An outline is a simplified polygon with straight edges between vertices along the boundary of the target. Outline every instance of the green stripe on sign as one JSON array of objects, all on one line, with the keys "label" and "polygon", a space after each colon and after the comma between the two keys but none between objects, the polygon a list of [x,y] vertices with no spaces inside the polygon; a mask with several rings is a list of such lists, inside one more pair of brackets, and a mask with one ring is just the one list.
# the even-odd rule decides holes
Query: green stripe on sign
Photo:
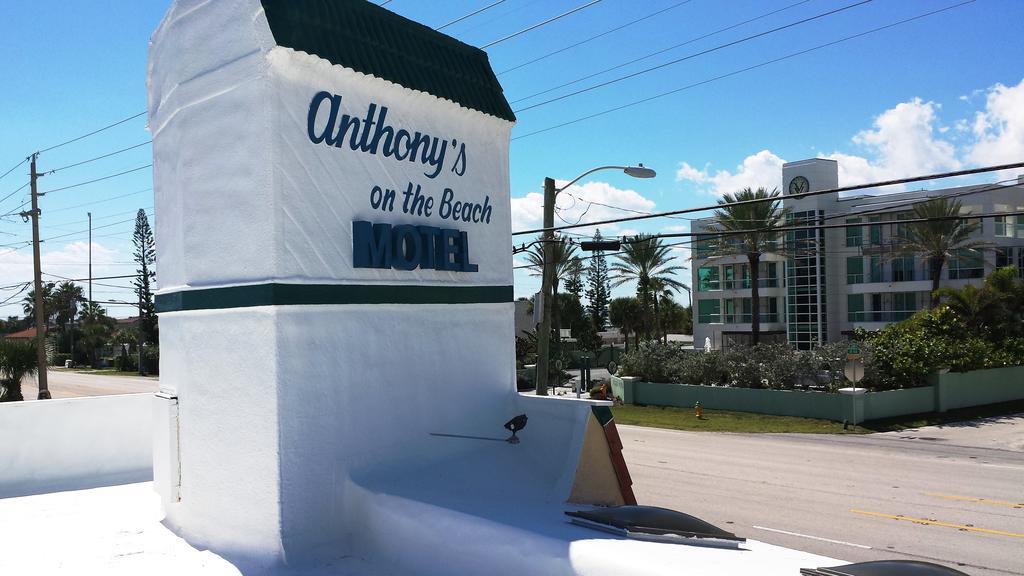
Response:
[{"label": "green stripe on sign", "polygon": [[513,301],[513,286],[458,286],[287,284],[266,284],[182,291],[155,296],[157,313],[193,310],[223,309],[260,306],[363,304],[450,304],[505,303]]}]

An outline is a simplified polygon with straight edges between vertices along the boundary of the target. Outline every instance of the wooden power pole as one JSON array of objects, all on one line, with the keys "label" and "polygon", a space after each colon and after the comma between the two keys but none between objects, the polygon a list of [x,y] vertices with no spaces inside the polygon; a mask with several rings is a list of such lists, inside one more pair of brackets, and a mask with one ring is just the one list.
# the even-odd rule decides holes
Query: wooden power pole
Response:
[{"label": "wooden power pole", "polygon": [[51,398],[47,382],[47,363],[45,343],[46,320],[41,275],[40,243],[39,236],[39,215],[37,181],[39,175],[36,169],[36,162],[38,153],[32,153],[31,160],[30,187],[31,191],[31,211],[20,213],[24,220],[31,216],[32,224],[34,271],[34,303],[37,349],[37,365],[38,399],[42,400]]}]

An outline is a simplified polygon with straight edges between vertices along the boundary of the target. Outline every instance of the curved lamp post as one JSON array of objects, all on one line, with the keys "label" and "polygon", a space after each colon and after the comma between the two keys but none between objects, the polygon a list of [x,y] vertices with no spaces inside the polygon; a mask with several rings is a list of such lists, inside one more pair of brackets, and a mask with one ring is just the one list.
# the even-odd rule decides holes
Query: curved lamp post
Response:
[{"label": "curved lamp post", "polygon": [[552,307],[554,295],[551,294],[554,270],[552,265],[553,249],[554,206],[557,194],[591,173],[603,170],[622,170],[625,174],[637,178],[654,178],[657,172],[640,164],[636,166],[603,166],[591,169],[581,174],[561,187],[556,189],[553,178],[544,178],[544,216],[542,240],[543,244],[542,296],[542,320],[538,336],[538,357],[535,375],[536,383],[536,394],[543,396],[548,394],[548,379]]}]

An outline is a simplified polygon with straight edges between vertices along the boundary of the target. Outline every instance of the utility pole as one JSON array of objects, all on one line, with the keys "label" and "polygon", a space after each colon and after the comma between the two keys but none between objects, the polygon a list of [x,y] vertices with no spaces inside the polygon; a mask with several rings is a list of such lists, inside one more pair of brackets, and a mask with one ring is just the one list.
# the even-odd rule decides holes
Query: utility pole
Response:
[{"label": "utility pole", "polygon": [[38,222],[40,213],[38,202],[37,180],[40,175],[36,170],[36,161],[39,153],[32,153],[31,160],[30,186],[31,192],[31,212],[21,212],[22,219],[27,220],[31,216],[32,224],[35,298],[34,305],[37,346],[37,364],[38,400],[51,399],[47,383],[47,367],[45,341],[46,318],[41,277],[41,270],[39,228]]},{"label": "utility pole", "polygon": [[543,224],[545,229],[542,234],[543,252],[542,287],[542,319],[538,336],[538,359],[536,369],[536,394],[545,397],[548,393],[549,354],[550,347],[551,319],[553,300],[551,293],[554,271],[553,260],[553,243],[554,209],[556,196],[555,181],[551,178],[544,178],[544,201]]},{"label": "utility pole", "polygon": [[139,289],[138,302],[137,337],[138,370],[140,376],[147,376],[143,363],[143,349],[144,337],[142,329],[143,303],[142,293]]},{"label": "utility pole", "polygon": [[92,279],[93,275],[92,268],[92,248],[93,244],[92,239],[92,225],[91,212],[87,212],[89,229],[89,241],[88,264],[88,285],[89,301],[91,304],[93,299],[92,290]]}]

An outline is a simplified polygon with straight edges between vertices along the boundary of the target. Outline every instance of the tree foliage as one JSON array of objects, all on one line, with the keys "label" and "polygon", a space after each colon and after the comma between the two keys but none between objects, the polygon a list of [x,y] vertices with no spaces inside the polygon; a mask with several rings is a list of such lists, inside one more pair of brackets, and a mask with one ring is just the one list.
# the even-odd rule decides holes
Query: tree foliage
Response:
[{"label": "tree foliage", "polygon": [[35,340],[28,341],[0,339],[0,402],[15,401],[20,401],[24,399],[22,393],[21,382],[24,376],[35,374],[37,370],[37,349]]},{"label": "tree foliage", "polygon": [[759,264],[762,256],[771,253],[782,254],[781,233],[777,229],[783,225],[788,211],[782,207],[777,188],[770,192],[761,187],[755,191],[748,187],[735,194],[726,193],[718,203],[720,207],[713,213],[713,223],[707,227],[708,232],[716,234],[711,241],[710,252],[715,257],[741,255],[747,258],[750,271],[751,299],[751,341],[756,345],[759,341],[760,326],[759,287]]},{"label": "tree foliage", "polygon": [[932,287],[931,308],[935,308],[939,302],[938,292],[942,269],[947,261],[966,251],[976,251],[989,243],[979,240],[972,240],[971,236],[982,227],[980,221],[957,219],[962,211],[962,204],[957,198],[939,197],[913,205],[913,217],[922,221],[908,223],[906,237],[901,239],[897,254],[923,256],[928,263]]},{"label": "tree foliage", "polygon": [[616,286],[635,281],[637,285],[637,299],[642,317],[641,328],[646,337],[652,334],[661,338],[659,296],[669,292],[685,289],[685,284],[675,278],[675,274],[683,270],[682,266],[674,265],[670,247],[664,245],[660,238],[645,234],[641,234],[623,241],[622,251],[617,260],[611,267],[611,284]]},{"label": "tree foliage", "polygon": [[140,209],[137,214],[133,240],[134,250],[133,255],[138,267],[136,271],[138,275],[133,282],[135,289],[136,296],[140,304],[140,317],[139,321],[140,331],[146,342],[158,343],[158,323],[152,290],[152,285],[155,279],[155,267],[156,254],[154,237],[144,209]]},{"label": "tree foliage", "polygon": [[[603,331],[609,320],[609,307],[611,287],[607,262],[603,251],[594,251],[591,256],[587,271],[586,281],[587,287],[585,293],[587,300],[587,310],[596,331]],[[600,230],[597,230],[592,238],[595,242],[603,240]]]}]

